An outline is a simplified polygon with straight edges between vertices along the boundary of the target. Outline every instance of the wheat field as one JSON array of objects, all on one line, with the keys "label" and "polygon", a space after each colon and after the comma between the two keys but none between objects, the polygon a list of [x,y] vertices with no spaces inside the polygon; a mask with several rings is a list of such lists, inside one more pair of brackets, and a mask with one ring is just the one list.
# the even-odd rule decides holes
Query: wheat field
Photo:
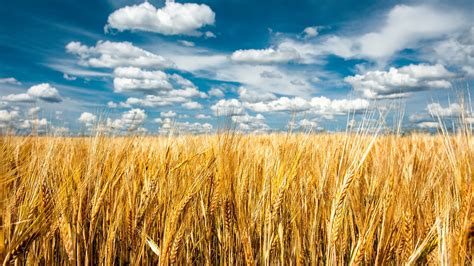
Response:
[{"label": "wheat field", "polygon": [[83,265],[168,265],[172,264],[219,265],[397,265],[401,264],[472,265],[474,240],[473,180],[474,145],[471,133],[447,134],[378,135],[366,133],[245,135],[229,132],[214,135],[163,137],[109,137],[99,135],[81,138],[4,136],[0,138],[0,257],[4,264]]}]

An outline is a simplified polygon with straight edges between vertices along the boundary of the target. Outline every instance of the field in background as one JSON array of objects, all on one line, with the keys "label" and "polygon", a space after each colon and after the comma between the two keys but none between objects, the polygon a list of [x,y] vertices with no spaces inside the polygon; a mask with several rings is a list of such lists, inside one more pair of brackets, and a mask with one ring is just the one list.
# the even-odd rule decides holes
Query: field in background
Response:
[{"label": "field in background", "polygon": [[360,134],[315,134],[236,135],[228,133],[222,135],[170,137],[100,137],[78,138],[40,137],[0,137],[0,259],[6,262],[61,264],[169,264],[226,265],[323,264],[333,265],[365,263],[371,265],[428,263],[450,265],[472,264],[474,224],[473,181],[474,144],[471,133],[460,133],[452,136],[415,134],[408,136]]}]

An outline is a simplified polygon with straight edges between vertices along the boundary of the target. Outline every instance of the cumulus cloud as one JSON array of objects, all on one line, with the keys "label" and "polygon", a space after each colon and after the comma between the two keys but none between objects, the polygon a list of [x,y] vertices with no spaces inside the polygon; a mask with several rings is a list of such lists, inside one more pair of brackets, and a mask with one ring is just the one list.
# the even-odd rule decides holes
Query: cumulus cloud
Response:
[{"label": "cumulus cloud", "polygon": [[172,118],[177,116],[177,113],[173,112],[175,111],[170,110],[166,112],[160,112],[160,117],[167,118]]},{"label": "cumulus cloud", "polygon": [[266,102],[262,102],[248,103],[244,106],[249,109],[256,112],[274,112],[289,111],[296,112],[305,111],[310,108],[308,101],[302,98],[298,97],[291,98],[287,97],[281,97],[271,101]]},{"label": "cumulus cloud", "polygon": [[209,90],[208,93],[210,96],[217,97],[219,98],[224,97],[224,93],[221,89],[217,88],[213,88]]},{"label": "cumulus cloud", "polygon": [[268,101],[273,100],[277,98],[273,93],[265,92],[259,92],[242,87],[238,89],[239,99],[244,102],[249,102],[251,103],[263,101]]},{"label": "cumulus cloud", "polygon": [[237,129],[242,131],[249,132],[257,133],[269,131],[270,127],[265,123],[265,118],[264,116],[260,114],[256,114],[255,116],[252,116],[248,114],[243,114],[245,115],[238,116],[234,116],[232,117],[232,121],[237,124]]},{"label": "cumulus cloud", "polygon": [[33,107],[28,110],[28,114],[30,117],[33,116],[37,116],[39,113],[41,109],[41,108],[37,106],[38,107]]},{"label": "cumulus cloud", "polygon": [[424,122],[421,122],[417,124],[417,127],[423,129],[427,129],[440,128],[441,126],[439,122],[435,122],[428,121]]},{"label": "cumulus cloud", "polygon": [[447,107],[443,107],[438,103],[430,103],[432,104],[428,104],[426,109],[432,116],[439,117],[453,117],[460,116],[463,112],[463,110],[460,104],[456,103],[449,104]]},{"label": "cumulus cloud", "polygon": [[159,133],[161,134],[182,133],[187,134],[185,133],[200,134],[207,133],[211,132],[213,128],[211,124],[207,123],[202,123],[194,122],[196,123],[186,122],[182,122],[174,121],[169,118],[166,118],[156,122],[161,124],[159,129]]},{"label": "cumulus cloud", "polygon": [[181,106],[186,109],[191,110],[202,109],[203,107],[200,103],[192,101],[191,102],[187,102],[182,104]]},{"label": "cumulus cloud", "polygon": [[314,97],[309,100],[298,97],[288,98],[290,97],[281,97],[275,100],[266,102],[246,103],[244,104],[245,108],[249,109],[256,112],[298,112],[307,111],[312,113],[329,117],[333,115],[343,115],[349,112],[359,112],[369,108],[369,101],[362,99],[340,99],[332,100],[323,96],[319,97]]},{"label": "cumulus cloud", "polygon": [[6,96],[2,96],[1,98],[3,101],[12,102],[16,102],[31,103],[36,102],[37,99],[33,97],[27,93],[21,93],[19,94],[10,94]]},{"label": "cumulus cloud", "polygon": [[161,56],[142,49],[135,46],[129,42],[120,42],[98,41],[96,46],[89,47],[79,42],[71,42],[66,45],[66,51],[79,57],[79,65],[100,68],[106,68],[127,67],[131,66],[135,67],[156,68],[169,68],[174,67],[174,63]]},{"label": "cumulus cloud", "polygon": [[131,30],[154,32],[166,35],[194,35],[198,34],[197,30],[204,26],[214,24],[215,18],[215,14],[210,7],[204,4],[186,3],[177,3],[173,1],[166,1],[165,6],[161,8],[157,8],[148,2],[137,5],[128,6],[118,9],[108,16],[108,23],[106,29],[114,28],[120,31]]},{"label": "cumulus cloud", "polygon": [[83,112],[78,119],[81,122],[86,126],[88,127],[92,126],[95,121],[96,121],[97,117],[97,116],[92,114],[92,113],[87,112]]},{"label": "cumulus cloud", "polygon": [[5,124],[11,122],[15,119],[19,117],[19,112],[16,110],[0,110],[0,125]]},{"label": "cumulus cloud", "polygon": [[16,102],[31,103],[35,102],[39,99],[46,102],[54,103],[58,103],[62,101],[62,99],[58,92],[56,88],[52,87],[49,83],[43,83],[42,84],[34,85],[28,89],[27,93],[13,94],[1,97],[1,100],[9,102]]},{"label": "cumulus cloud", "polygon": [[214,113],[214,115],[219,116],[226,116],[239,115],[244,113],[244,108],[241,102],[236,99],[224,99],[220,100],[215,104],[211,106],[211,109]]},{"label": "cumulus cloud", "polygon": [[291,61],[298,61],[301,57],[299,53],[294,49],[290,47],[284,48],[280,47],[276,49],[272,48],[262,49],[258,49],[238,50],[232,53],[231,58],[235,62],[255,64],[268,64],[283,63],[287,63]]},{"label": "cumulus cloud", "polygon": [[137,109],[132,109],[122,114],[121,118],[113,120],[114,121],[108,121],[108,126],[113,129],[116,129],[130,131],[134,131],[138,130],[145,120],[147,116],[144,110],[136,108]]},{"label": "cumulus cloud", "polygon": [[44,101],[49,102],[57,103],[62,101],[62,99],[59,94],[56,88],[52,87],[49,83],[44,83],[37,85],[33,86],[27,91],[28,95],[32,96],[32,97],[40,99]]},{"label": "cumulus cloud", "polygon": [[19,81],[12,77],[7,77],[9,78],[0,78],[0,84],[6,84],[21,85],[21,83]]},{"label": "cumulus cloud", "polygon": [[303,31],[304,36],[305,38],[309,38],[316,37],[318,34],[318,27],[316,26],[312,26],[310,27],[306,27]]},{"label": "cumulus cloud", "polygon": [[454,77],[454,74],[448,71],[444,66],[439,64],[433,65],[422,64],[416,65],[411,64],[400,68],[391,67],[388,71],[370,71],[364,74],[346,77],[344,80],[353,86],[355,91],[360,92],[367,98],[391,98],[404,97],[408,96],[410,92],[433,89],[446,89],[451,87],[450,78]]},{"label": "cumulus cloud", "polygon": [[159,107],[172,105],[178,103],[183,103],[187,101],[188,99],[184,97],[171,97],[163,96],[151,95],[147,95],[143,98],[130,97],[124,102],[119,103],[118,105],[122,107],[140,106],[147,107]]},{"label": "cumulus cloud", "polygon": [[[131,92],[136,91],[151,94],[156,94],[165,97],[173,97],[190,98],[195,97],[206,98],[207,94],[198,90],[194,84],[189,80],[177,74],[168,74],[160,70],[150,71],[134,67],[119,67],[114,70],[114,92]],[[180,86],[183,89],[173,89]]]},{"label": "cumulus cloud", "polygon": [[190,41],[183,40],[179,40],[178,42],[183,45],[189,47],[194,47],[195,45],[195,43]]},{"label": "cumulus cloud", "polygon": [[119,67],[114,70],[114,91],[118,92],[133,91],[140,91],[145,92],[149,91],[166,90],[170,90],[174,87],[170,83],[168,75],[164,72],[159,70],[153,71],[149,71],[143,70],[139,68],[133,67]]},{"label": "cumulus cloud", "polygon": [[297,125],[301,128],[308,129],[315,129],[319,126],[318,125],[317,121],[313,120],[305,119],[303,119],[299,121]]},{"label": "cumulus cloud", "polygon": [[49,122],[47,119],[43,118],[41,119],[28,119],[24,120],[19,124],[19,128],[24,129],[30,129],[34,128],[39,129],[43,129],[43,131],[45,127],[48,126]]},{"label": "cumulus cloud", "polygon": [[203,114],[198,114],[194,117],[197,119],[203,120],[208,119],[212,118],[211,117],[211,116]]}]

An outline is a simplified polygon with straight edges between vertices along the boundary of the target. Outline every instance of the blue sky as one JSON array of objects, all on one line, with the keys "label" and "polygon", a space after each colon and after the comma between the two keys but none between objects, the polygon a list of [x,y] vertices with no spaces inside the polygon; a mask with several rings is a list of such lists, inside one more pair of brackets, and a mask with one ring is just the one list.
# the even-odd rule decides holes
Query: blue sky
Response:
[{"label": "blue sky", "polygon": [[473,1],[283,1],[217,0],[185,2],[181,1],[130,1],[126,0],[92,1],[19,1],[4,1],[0,13],[0,129],[28,134],[32,129],[69,134],[84,133],[95,127],[111,132],[145,132],[152,134],[175,132],[194,133],[213,132],[222,126],[223,117],[230,117],[238,129],[245,132],[265,132],[287,130],[290,120],[296,129],[345,130],[349,112],[357,121],[366,110],[387,110],[403,106],[405,113],[403,124],[404,129],[432,129],[438,126],[434,116],[453,121],[463,113],[473,122],[474,117],[470,108],[456,103],[462,93],[469,103],[474,78],[474,25],[471,17],[474,11]]}]

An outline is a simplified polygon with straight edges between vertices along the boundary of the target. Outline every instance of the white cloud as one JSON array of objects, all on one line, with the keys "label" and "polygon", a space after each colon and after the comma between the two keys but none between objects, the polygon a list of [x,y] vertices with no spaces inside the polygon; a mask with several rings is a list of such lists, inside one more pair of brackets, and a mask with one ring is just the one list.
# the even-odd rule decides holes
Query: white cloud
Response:
[{"label": "white cloud", "polygon": [[166,112],[160,112],[160,117],[167,118],[172,118],[177,116],[177,115],[174,111],[170,110]]},{"label": "white cloud", "polygon": [[429,121],[425,122],[421,122],[417,124],[417,127],[424,129],[439,128],[440,128],[440,123],[438,122],[432,122]]},{"label": "white cloud", "polygon": [[192,101],[191,102],[187,102],[182,104],[181,106],[186,109],[191,110],[202,109],[203,107],[200,103]]},{"label": "white cloud", "polygon": [[307,27],[303,30],[304,36],[305,38],[309,38],[316,37],[318,34],[318,27],[316,26],[310,26],[312,27]]},{"label": "white cloud", "polygon": [[119,67],[114,70],[114,92],[137,91],[141,91],[146,92],[164,90],[170,90],[173,88],[171,84],[168,79],[168,75],[164,72],[159,70],[153,71],[149,71],[143,70],[139,68],[133,67]]},{"label": "white cloud", "polygon": [[98,41],[95,47],[91,47],[84,45],[79,42],[71,42],[66,45],[66,52],[79,56],[79,64],[83,66],[102,68],[106,68],[127,67],[132,66],[136,67],[159,68],[169,68],[174,67],[174,63],[159,55],[147,51],[137,47],[129,42],[120,42]]},{"label": "white cloud", "polygon": [[389,57],[398,51],[408,48],[416,46],[419,41],[425,39],[435,38],[454,31],[462,27],[464,23],[462,14],[446,9],[439,9],[426,5],[413,6],[401,5],[397,5],[389,12],[383,25],[378,31],[367,33],[356,39],[356,46],[360,48],[356,51],[363,56],[375,59]]},{"label": "white cloud", "polygon": [[211,105],[211,109],[214,113],[214,115],[219,116],[226,116],[239,115],[244,113],[244,107],[243,107],[241,102],[236,99],[231,99],[225,100],[227,99],[222,99],[212,106]]},{"label": "white cloud", "polygon": [[291,98],[285,97],[281,97],[275,100],[266,102],[244,103],[245,108],[249,109],[256,112],[296,112],[307,111],[312,113],[329,117],[333,115],[343,115],[349,112],[359,112],[369,108],[369,101],[362,99],[340,99],[332,100],[323,96],[319,97],[314,97],[308,100],[298,97]]},{"label": "white cloud", "polygon": [[315,121],[313,120],[303,119],[298,122],[298,126],[302,128],[312,129],[316,129],[318,127],[318,123]]},{"label": "white cloud", "polygon": [[28,110],[28,115],[31,116],[37,116],[39,113],[41,109],[40,107],[36,106],[37,107],[33,107]]},{"label": "white cloud", "polygon": [[422,64],[416,65],[411,64],[400,68],[391,67],[388,71],[370,71],[365,74],[346,77],[344,80],[353,86],[354,90],[360,92],[367,98],[385,98],[404,97],[408,96],[410,92],[433,89],[442,89],[451,88],[451,83],[447,80],[455,76],[443,66],[439,64],[433,65]]},{"label": "white cloud", "polygon": [[172,105],[176,103],[183,103],[187,101],[187,99],[183,97],[171,97],[152,95],[147,95],[143,98],[139,98],[131,97],[127,99],[124,103],[119,103],[120,106],[124,107],[128,107],[136,105],[146,107],[159,107]]},{"label": "white cloud", "polygon": [[96,121],[97,117],[97,116],[92,114],[92,113],[87,112],[83,112],[78,119],[78,120],[84,124],[88,127],[92,126],[95,121]]},{"label": "white cloud", "polygon": [[117,108],[118,106],[118,104],[112,101],[109,101],[107,104],[108,107],[111,108]]},{"label": "white cloud", "polygon": [[156,121],[161,124],[159,131],[160,134],[181,133],[186,133],[199,134],[208,133],[212,131],[212,125],[208,123],[200,123],[196,122],[196,123],[174,121],[168,118],[166,118],[159,121]]},{"label": "white cloud", "polygon": [[213,32],[209,31],[206,31],[204,34],[205,38],[209,38],[207,39],[212,38],[216,38],[216,36]]},{"label": "white cloud", "polygon": [[[354,32],[350,34],[319,35],[310,39],[306,38],[302,41],[289,38],[280,39],[274,51],[279,51],[285,49],[293,49],[294,53],[299,55],[297,62],[302,63],[317,63],[322,56],[335,55],[346,59],[359,58],[371,60],[383,65],[398,52],[408,48],[415,49],[423,47],[425,41],[435,40],[462,29],[469,25],[469,20],[461,12],[447,8],[443,9],[428,5],[396,5],[379,21],[373,21],[362,29],[346,29],[346,32]],[[280,60],[284,63],[292,60]],[[310,34],[314,31],[309,29]]]},{"label": "white cloud", "polygon": [[46,83],[36,85],[32,86],[28,89],[27,93],[14,94],[10,94],[6,96],[2,96],[0,99],[3,101],[12,102],[16,102],[31,103],[35,102],[39,99],[46,102],[54,103],[58,103],[62,101],[62,99],[58,92],[56,88],[52,87],[50,84]]},{"label": "white cloud", "polygon": [[447,65],[452,65],[460,67],[468,76],[474,77],[474,27],[472,27],[464,32],[458,35],[441,41],[435,44],[433,48],[433,52],[431,52],[426,55],[426,59],[432,61],[434,60]]},{"label": "white cloud", "polygon": [[144,110],[140,109],[136,108],[138,109],[132,109],[122,114],[121,118],[120,119],[116,119],[108,122],[109,126],[113,129],[117,129],[129,131],[135,131],[139,129],[140,125],[142,125],[145,120],[147,116]]},{"label": "white cloud", "polygon": [[12,77],[7,77],[9,78],[0,78],[0,84],[6,84],[21,85],[21,83],[19,81]]},{"label": "white cloud", "polygon": [[238,116],[234,116],[232,117],[232,121],[237,124],[237,129],[243,131],[248,132],[252,132],[256,133],[263,132],[270,130],[270,128],[265,122],[265,118],[264,116],[260,114],[256,114],[255,116],[252,116],[248,114],[243,114],[245,115]]},{"label": "white cloud", "polygon": [[22,122],[19,126],[19,128],[24,129],[37,128],[46,127],[49,123],[47,119],[43,118],[41,119],[33,119],[27,120],[29,119],[22,121]]},{"label": "white cloud", "polygon": [[177,97],[192,98],[194,97],[205,98],[207,97],[206,93],[199,91],[197,88],[193,87],[187,87],[189,88],[181,89],[177,89],[166,92],[166,95],[170,97]]},{"label": "white cloud", "polygon": [[19,117],[19,112],[16,110],[10,110],[12,111],[4,110],[0,110],[0,124],[12,122],[15,119]]},{"label": "white cloud", "polygon": [[215,18],[215,14],[210,7],[204,4],[185,3],[183,4],[172,1],[166,1],[164,7],[158,9],[148,2],[137,5],[123,7],[115,11],[109,15],[106,29],[113,28],[120,31],[131,30],[136,30],[160,33],[166,35],[177,35],[181,34],[190,35],[196,35],[198,29],[204,26],[214,24]]},{"label": "white cloud", "polygon": [[194,117],[197,119],[205,120],[206,119],[210,119],[211,117],[211,116],[203,114],[198,114]]},{"label": "white cloud", "polygon": [[77,79],[77,77],[69,75],[70,74],[64,73],[63,74],[63,78],[70,81],[73,81]]},{"label": "white cloud", "polygon": [[273,93],[265,92],[259,92],[242,87],[238,89],[239,99],[244,102],[248,102],[252,103],[257,102],[274,100],[277,98]]},{"label": "white cloud", "polygon": [[6,96],[2,96],[1,99],[1,100],[9,102],[20,102],[29,103],[36,102],[36,98],[35,98],[30,95],[26,93],[22,93],[18,94],[10,94]]},{"label": "white cloud", "polygon": [[224,93],[221,89],[217,88],[213,88],[209,90],[208,93],[210,96],[217,97],[219,98],[224,97]]},{"label": "white cloud", "polygon": [[63,101],[62,100],[56,88],[52,87],[50,84],[46,83],[42,83],[31,87],[29,89],[27,92],[30,96],[40,99],[47,102],[51,102],[55,103]]},{"label": "white cloud", "polygon": [[432,104],[428,104],[426,109],[432,116],[439,117],[454,117],[459,116],[462,114],[463,110],[460,104],[456,103],[453,103],[446,107],[442,107],[439,103],[430,103]]},{"label": "white cloud", "polygon": [[178,42],[183,45],[189,47],[194,47],[195,45],[195,43],[190,41],[183,40],[179,40]]},{"label": "white cloud", "polygon": [[292,61],[298,61],[301,57],[299,53],[294,49],[290,47],[284,48],[280,48],[274,49],[275,48],[260,49],[238,50],[232,53],[231,58],[233,61],[242,63],[259,64],[285,63]]},{"label": "white cloud", "polygon": [[309,110],[310,106],[309,103],[305,99],[298,97],[291,98],[287,97],[280,97],[280,98],[267,102],[245,103],[245,107],[253,111],[258,112],[273,112],[288,111],[292,111],[296,112]]}]

